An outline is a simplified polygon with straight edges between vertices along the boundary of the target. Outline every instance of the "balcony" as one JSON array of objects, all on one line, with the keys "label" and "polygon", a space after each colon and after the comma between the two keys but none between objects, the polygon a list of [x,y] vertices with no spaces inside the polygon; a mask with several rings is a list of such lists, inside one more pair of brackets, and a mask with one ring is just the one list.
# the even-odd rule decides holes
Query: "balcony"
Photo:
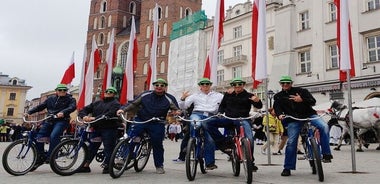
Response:
[{"label": "balcony", "polygon": [[226,66],[234,65],[239,64],[244,64],[248,62],[247,56],[245,55],[241,55],[237,56],[233,56],[235,57],[225,59],[221,62],[220,63],[221,65]]}]

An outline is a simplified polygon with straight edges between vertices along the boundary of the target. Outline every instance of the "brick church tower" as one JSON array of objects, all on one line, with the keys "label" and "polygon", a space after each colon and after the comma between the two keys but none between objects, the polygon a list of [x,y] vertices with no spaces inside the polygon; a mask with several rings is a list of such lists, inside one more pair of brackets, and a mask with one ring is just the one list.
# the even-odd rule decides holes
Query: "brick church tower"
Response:
[{"label": "brick church tower", "polygon": [[170,43],[170,35],[172,28],[172,24],[193,13],[201,10],[202,0],[110,0],[91,0],[89,20],[87,36],[87,58],[89,58],[91,51],[92,38],[94,37],[98,46],[101,58],[101,63],[98,70],[95,74],[94,79],[94,94],[98,95],[101,93],[102,83],[105,67],[107,51],[109,44],[112,29],[115,29],[116,59],[116,64],[114,68],[113,79],[113,84],[117,87],[121,87],[121,81],[114,76],[121,75],[124,70],[129,42],[130,24],[131,17],[135,15],[138,46],[138,59],[137,68],[135,72],[135,81],[134,94],[137,95],[147,89],[148,89],[150,84],[145,83],[147,76],[147,70],[150,59],[150,33],[153,28],[153,24],[152,15],[156,2],[159,8],[159,25],[157,57],[157,78],[167,78],[168,64],[168,54]]}]

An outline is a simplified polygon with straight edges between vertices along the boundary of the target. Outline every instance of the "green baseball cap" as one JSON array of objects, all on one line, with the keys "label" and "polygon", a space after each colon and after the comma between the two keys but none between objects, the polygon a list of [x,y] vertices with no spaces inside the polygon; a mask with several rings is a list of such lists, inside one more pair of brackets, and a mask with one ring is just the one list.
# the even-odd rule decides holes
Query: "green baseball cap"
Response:
[{"label": "green baseball cap", "polygon": [[109,91],[110,91],[116,94],[118,93],[116,88],[114,87],[110,87],[105,90],[106,92]]},{"label": "green baseball cap", "polygon": [[245,81],[241,78],[239,77],[237,77],[233,79],[230,83],[231,84],[237,83],[241,83],[245,84],[247,82]]},{"label": "green baseball cap", "polygon": [[198,86],[199,85],[206,83],[212,84],[212,82],[207,78],[203,78],[199,80],[201,81],[198,82]]},{"label": "green baseball cap", "polygon": [[68,89],[66,85],[64,84],[58,84],[56,88],[54,89],[57,90],[67,90]]},{"label": "green baseball cap", "polygon": [[279,82],[293,82],[291,77],[289,76],[282,76]]},{"label": "green baseball cap", "polygon": [[155,85],[157,83],[161,83],[167,86],[168,84],[164,79],[160,78],[159,78],[154,82],[151,84]]}]

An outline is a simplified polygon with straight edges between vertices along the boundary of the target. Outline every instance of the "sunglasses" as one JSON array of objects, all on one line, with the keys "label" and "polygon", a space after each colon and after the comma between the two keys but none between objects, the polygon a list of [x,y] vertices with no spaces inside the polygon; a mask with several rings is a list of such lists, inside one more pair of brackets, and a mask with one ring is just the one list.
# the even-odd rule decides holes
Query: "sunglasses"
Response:
[{"label": "sunglasses", "polygon": [[232,83],[231,86],[243,86],[245,84],[243,83]]},{"label": "sunglasses", "polygon": [[200,85],[204,85],[208,86],[212,84],[210,83],[200,83]]},{"label": "sunglasses", "polygon": [[287,84],[291,84],[291,82],[280,82],[281,85]]},{"label": "sunglasses", "polygon": [[105,91],[105,93],[114,94],[116,92],[110,91]]},{"label": "sunglasses", "polygon": [[167,85],[161,84],[156,84],[153,86],[158,87],[165,87]]},{"label": "sunglasses", "polygon": [[64,89],[57,89],[57,91],[62,92],[62,91],[66,92],[68,90]]}]

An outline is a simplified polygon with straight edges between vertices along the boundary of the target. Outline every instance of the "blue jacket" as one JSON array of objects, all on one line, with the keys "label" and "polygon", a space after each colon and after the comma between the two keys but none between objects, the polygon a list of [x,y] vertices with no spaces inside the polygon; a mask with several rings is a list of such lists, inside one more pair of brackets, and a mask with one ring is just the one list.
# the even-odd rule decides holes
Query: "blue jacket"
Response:
[{"label": "blue jacket", "polygon": [[55,115],[60,112],[64,113],[64,118],[53,119],[59,121],[63,119],[69,121],[70,119],[70,114],[74,111],[76,110],[76,100],[69,94],[64,95],[66,96],[61,96],[55,95],[47,98],[44,102],[39,105],[28,111],[28,114],[31,114],[42,111],[42,110],[47,109],[47,113]]},{"label": "blue jacket", "polygon": [[175,97],[170,94],[166,93],[163,95],[159,95],[157,94],[153,91],[146,91],[141,94],[133,101],[129,103],[124,107],[122,107],[123,111],[132,111],[136,112],[137,117],[143,121],[145,121],[154,117],[165,119],[169,110],[178,110],[178,104],[175,98]]}]

